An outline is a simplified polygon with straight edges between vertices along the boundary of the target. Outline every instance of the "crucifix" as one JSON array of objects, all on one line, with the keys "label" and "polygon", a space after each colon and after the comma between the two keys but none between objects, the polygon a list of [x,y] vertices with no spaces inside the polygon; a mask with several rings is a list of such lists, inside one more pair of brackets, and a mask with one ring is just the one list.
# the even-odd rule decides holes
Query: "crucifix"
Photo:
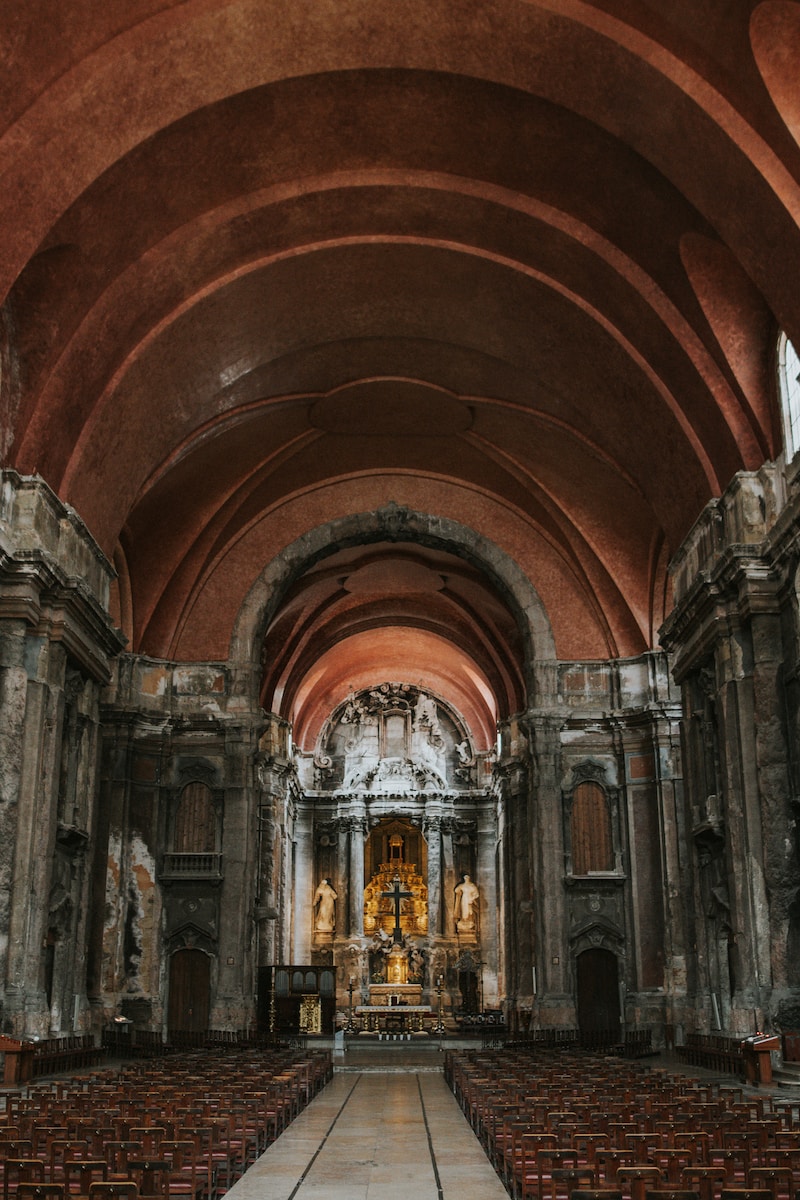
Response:
[{"label": "crucifix", "polygon": [[393,943],[400,943],[402,940],[402,931],[400,925],[400,907],[402,899],[414,897],[412,892],[402,890],[400,878],[397,874],[394,879],[392,889],[380,894],[385,898],[393,899],[394,905],[394,929],[392,937]]}]

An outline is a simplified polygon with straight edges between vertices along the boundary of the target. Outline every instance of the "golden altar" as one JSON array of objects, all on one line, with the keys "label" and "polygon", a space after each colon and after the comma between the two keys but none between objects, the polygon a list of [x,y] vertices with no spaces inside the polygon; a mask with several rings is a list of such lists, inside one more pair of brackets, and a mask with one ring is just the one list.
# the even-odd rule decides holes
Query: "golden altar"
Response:
[{"label": "golden altar", "polygon": [[382,983],[369,985],[369,1007],[418,1006],[422,1004],[422,985],[413,983]]}]

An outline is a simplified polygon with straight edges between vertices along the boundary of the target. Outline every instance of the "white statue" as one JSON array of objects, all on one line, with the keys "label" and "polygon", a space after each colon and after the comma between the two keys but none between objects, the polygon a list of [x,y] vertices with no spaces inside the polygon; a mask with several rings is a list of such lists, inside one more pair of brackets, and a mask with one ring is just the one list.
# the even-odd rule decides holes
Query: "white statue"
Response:
[{"label": "white statue", "polygon": [[455,747],[456,752],[462,765],[468,765],[471,761],[471,753],[468,740],[465,739],[461,742],[456,744]]},{"label": "white statue", "polygon": [[419,730],[426,726],[429,730],[431,738],[439,737],[441,733],[439,724],[437,706],[435,700],[420,691],[415,708],[414,729]]},{"label": "white statue", "polygon": [[479,889],[468,874],[465,874],[463,880],[455,889],[455,915],[457,928],[461,930],[471,930],[475,928],[476,912],[476,906],[479,894]]},{"label": "white statue", "polygon": [[316,910],[315,930],[319,932],[332,932],[335,924],[335,902],[337,898],[337,894],[330,884],[330,879],[324,878],[319,885],[314,896],[313,906]]}]

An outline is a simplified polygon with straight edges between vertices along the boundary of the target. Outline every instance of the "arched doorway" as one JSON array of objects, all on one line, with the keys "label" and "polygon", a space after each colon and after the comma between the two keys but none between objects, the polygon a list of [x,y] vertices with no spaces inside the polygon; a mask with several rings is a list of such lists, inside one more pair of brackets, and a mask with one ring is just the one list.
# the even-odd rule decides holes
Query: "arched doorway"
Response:
[{"label": "arched doorway", "polygon": [[585,950],[576,957],[577,1004],[578,1022],[582,1043],[587,1044],[607,1044],[619,1042],[620,1036],[620,1006],[618,958],[612,951],[600,947]]},{"label": "arched doorway", "polygon": [[197,949],[181,949],[171,956],[170,967],[168,1016],[168,1028],[171,1035],[176,1032],[200,1033],[207,1030],[209,1018],[210,978],[210,960],[207,954]]}]

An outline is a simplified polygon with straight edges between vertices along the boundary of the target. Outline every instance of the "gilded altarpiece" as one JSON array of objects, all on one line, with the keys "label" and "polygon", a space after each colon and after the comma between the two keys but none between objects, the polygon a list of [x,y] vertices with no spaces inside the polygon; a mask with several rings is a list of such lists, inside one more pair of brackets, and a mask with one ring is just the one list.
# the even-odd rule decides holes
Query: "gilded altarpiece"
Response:
[{"label": "gilded altarpiece", "polygon": [[[463,1008],[456,962],[468,943],[483,972],[482,995],[488,1005],[497,994],[495,845],[496,841],[496,797],[493,790],[492,750],[476,752],[470,732],[462,718],[440,698],[408,683],[383,683],[351,693],[333,712],[321,731],[314,755],[297,755],[299,794],[294,836],[294,957],[336,967],[338,1008],[347,1010],[351,985],[355,1004],[369,1004],[376,988],[393,988],[400,1003],[409,1003],[402,986],[425,1004],[435,1003],[440,978],[450,1008]],[[464,881],[475,893],[473,918],[465,923],[461,909]],[[391,894],[396,886],[402,892],[397,913]],[[492,946],[485,956],[481,950],[482,939]]]}]

